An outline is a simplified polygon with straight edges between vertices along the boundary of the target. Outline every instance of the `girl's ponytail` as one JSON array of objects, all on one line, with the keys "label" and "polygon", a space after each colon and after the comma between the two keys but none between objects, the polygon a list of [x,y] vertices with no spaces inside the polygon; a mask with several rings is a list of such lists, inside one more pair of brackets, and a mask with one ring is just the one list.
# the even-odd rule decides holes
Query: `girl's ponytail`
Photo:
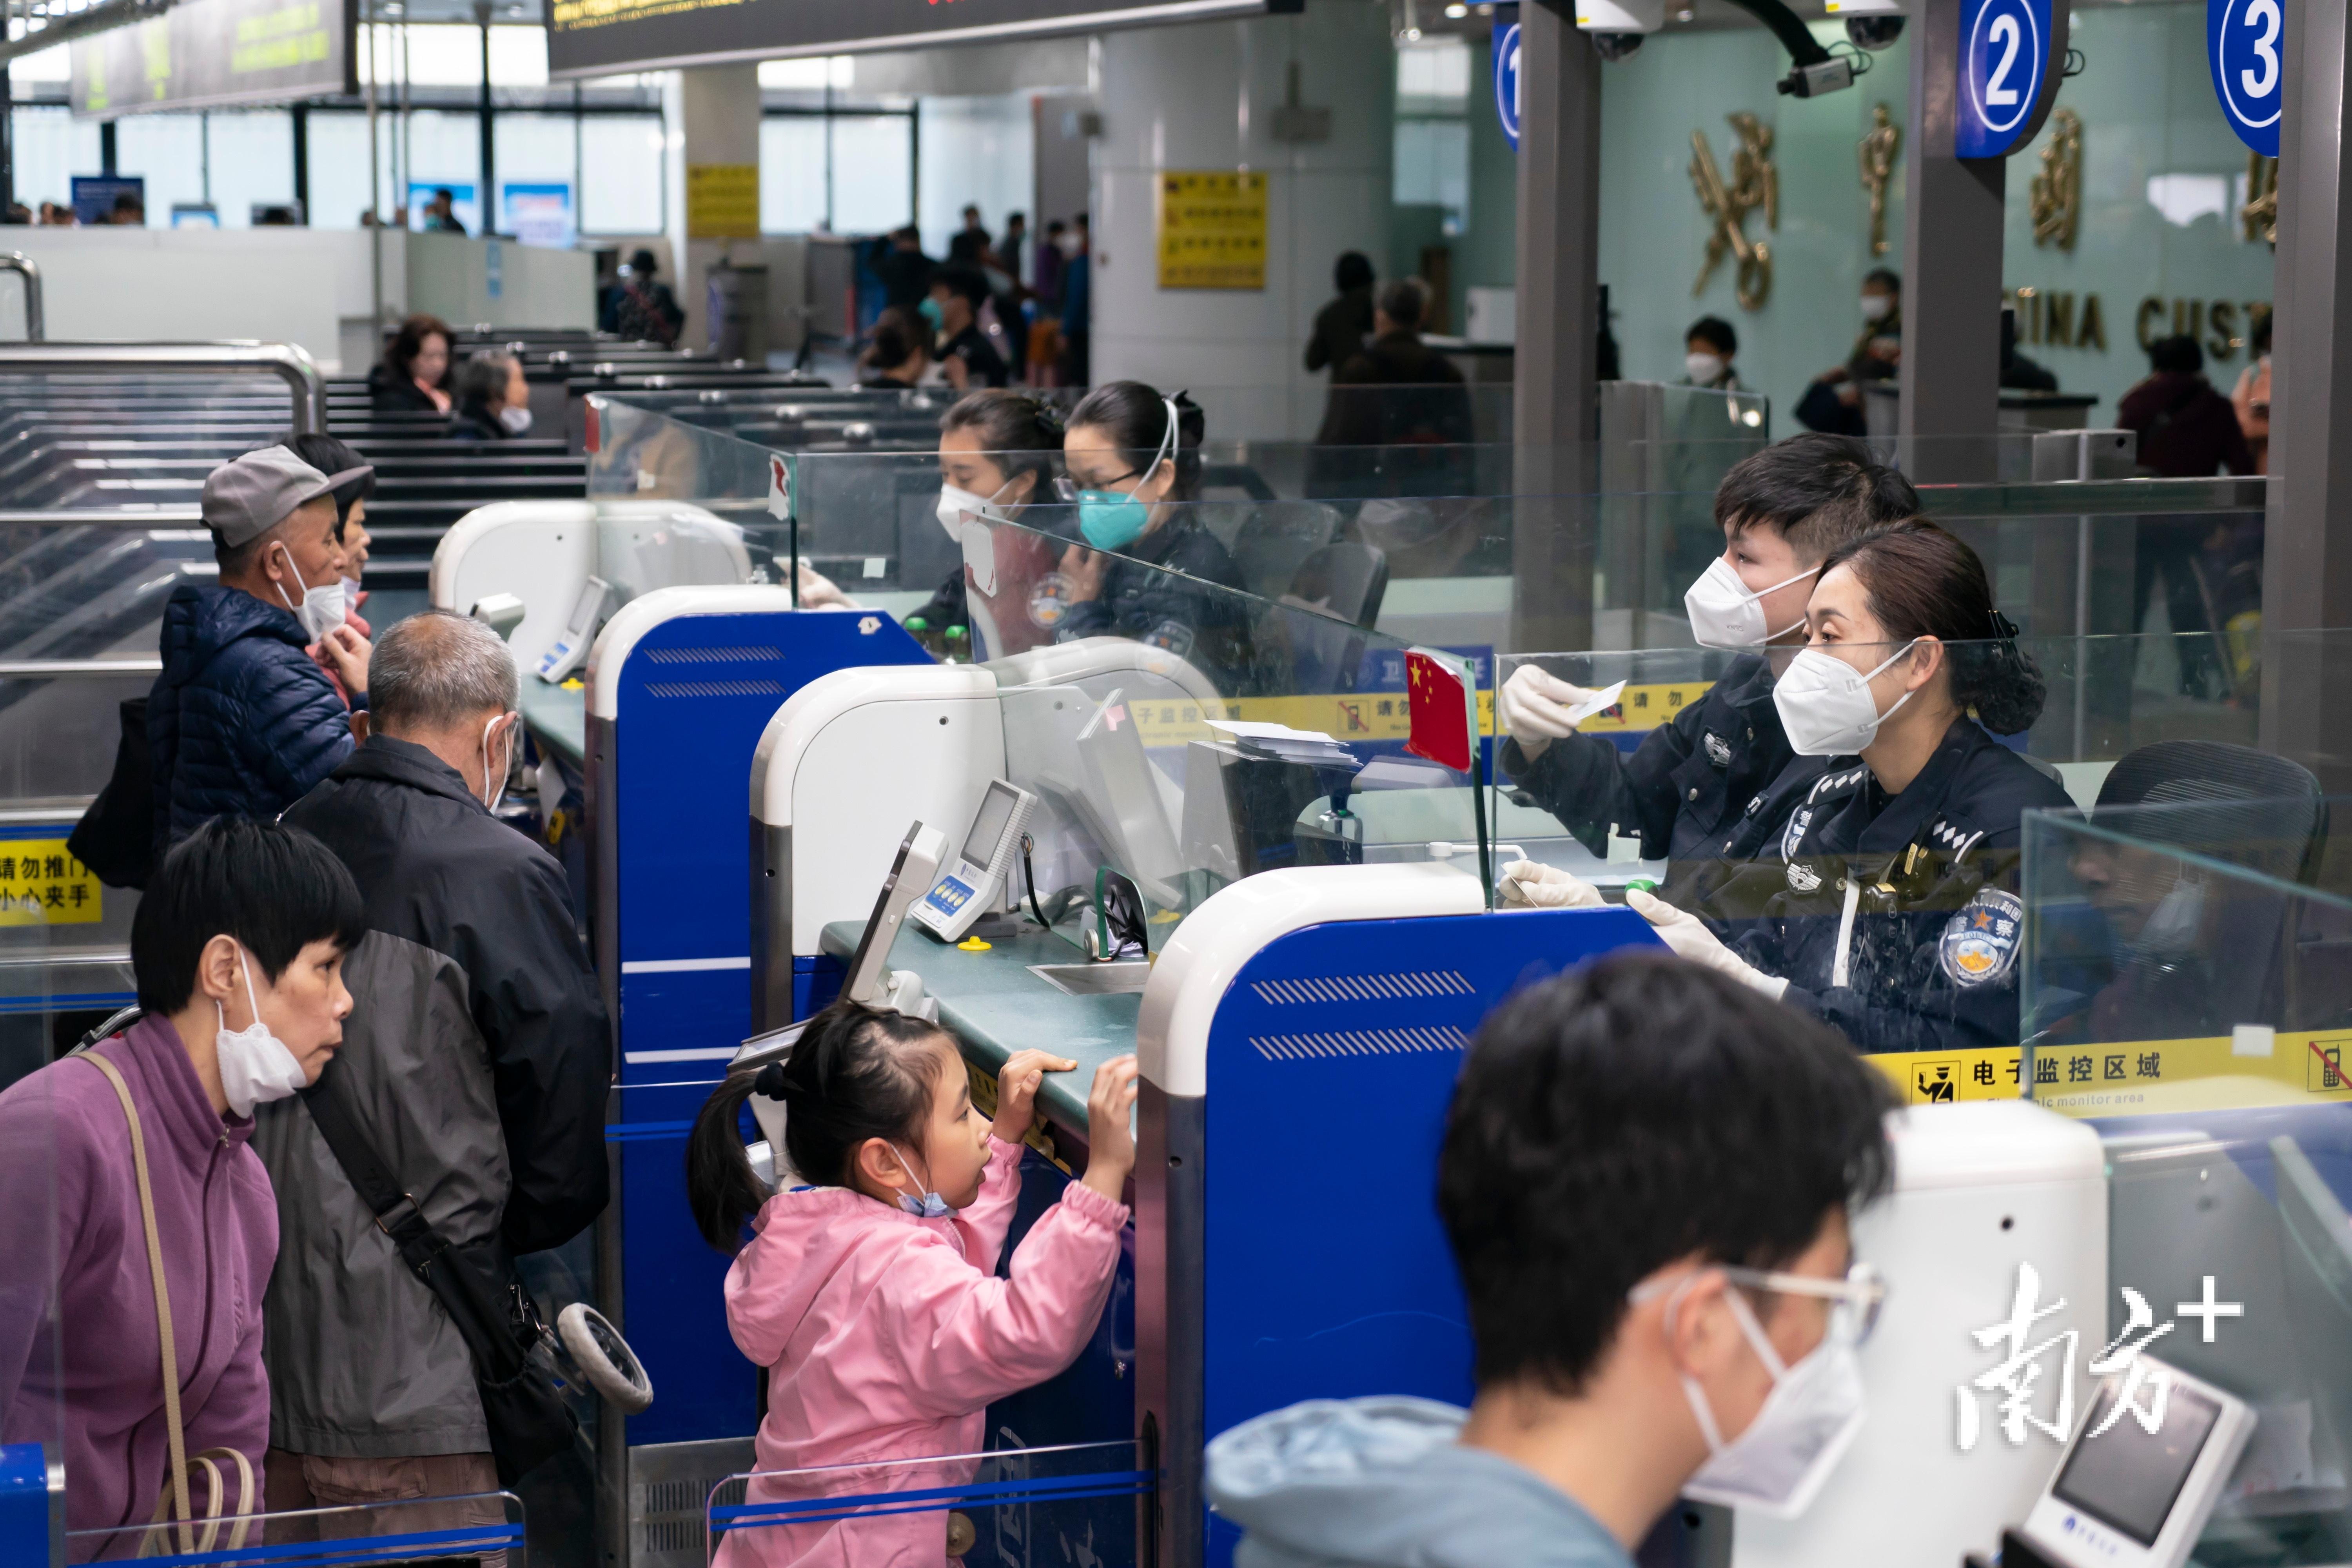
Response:
[{"label": "girl's ponytail", "polygon": [[686,1180],[688,1203],[701,1235],[716,1249],[731,1255],[740,1248],[742,1228],[770,1196],[751,1163],[738,1127],[741,1109],[755,1089],[774,1088],[775,1064],[731,1071],[702,1106],[688,1139]]}]

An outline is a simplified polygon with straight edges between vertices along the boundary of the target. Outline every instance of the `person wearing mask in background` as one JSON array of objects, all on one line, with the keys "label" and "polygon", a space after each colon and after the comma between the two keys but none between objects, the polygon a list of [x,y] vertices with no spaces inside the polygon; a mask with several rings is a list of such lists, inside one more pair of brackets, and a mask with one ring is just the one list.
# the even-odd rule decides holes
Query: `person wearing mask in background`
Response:
[{"label": "person wearing mask in background", "polygon": [[2148,350],[2152,374],[2126,393],[2118,407],[2117,424],[2138,434],[2138,466],[2164,478],[2212,478],[2225,468],[2234,476],[2258,472],[2233,405],[2203,376],[2203,354],[2195,338],[2183,334],[2157,340]]},{"label": "person wearing mask in background", "polygon": [[167,599],[161,635],[162,668],[150,695],[148,727],[158,853],[213,816],[275,818],[341,763],[353,746],[349,708],[309,650],[324,654],[353,707],[365,707],[371,645],[349,626],[334,537],[334,489],[361,477],[354,471],[323,474],[281,446],[243,455],[214,470],[205,482],[200,505],[219,571],[215,584],[184,583]]},{"label": "person wearing mask in background", "polygon": [[1898,275],[1882,267],[1864,275],[1859,305],[1864,324],[1846,362],[1824,373],[1809,385],[1794,413],[1800,421],[1813,430],[1859,437],[1868,434],[1864,406],[1864,388],[1870,383],[1891,379],[1898,373],[1901,347],[1901,286]]},{"label": "person wearing mask in background", "polygon": [[1340,254],[1333,268],[1336,297],[1318,310],[1305,353],[1304,366],[1310,373],[1338,368],[1361,351],[1375,329],[1374,271],[1370,259],[1356,250]]},{"label": "person wearing mask in background", "polygon": [[[1806,606],[1823,561],[1832,552],[1882,526],[1916,514],[1919,498],[1908,481],[1846,437],[1804,433],[1746,458],[1729,470],[1715,493],[1714,509],[1726,551],[1687,591],[1685,601],[1693,637],[1702,647],[1738,650],[1698,701],[1687,704],[1628,755],[1604,736],[1580,734],[1579,711],[1598,695],[1527,663],[1508,677],[1496,704],[1504,739],[1496,764],[1596,857],[1606,857],[1611,831],[1641,840],[1643,859],[1698,863],[1738,852],[1738,839],[1775,833],[1779,825],[1759,816],[1764,797],[1796,760],[1773,700],[1774,683],[1807,639]],[[1548,907],[1582,907],[1602,902],[1598,891],[1565,870],[1517,860],[1503,869],[1506,900]],[[1830,764],[1817,759],[1807,765],[1815,775]]]},{"label": "person wearing mask in background", "polygon": [[1060,384],[1083,387],[1090,384],[1090,320],[1091,316],[1090,226],[1087,214],[1076,214],[1063,238],[1059,321],[1064,349],[1060,368]]},{"label": "person wearing mask in background", "polygon": [[989,296],[986,277],[971,267],[951,266],[941,268],[933,278],[921,313],[937,332],[936,354],[949,384],[959,392],[978,387],[1005,387],[1010,375],[1004,360],[980,324],[980,311]]},{"label": "person wearing mask in background", "polygon": [[1120,381],[1097,387],[1070,413],[1064,442],[1064,499],[1076,504],[1082,543],[1067,547],[1055,577],[1032,593],[1032,611],[1060,642],[1107,634],[1150,644],[1190,660],[1230,689],[1236,689],[1250,668],[1248,624],[1241,606],[1242,578],[1227,549],[1197,516],[1205,414],[1182,393],[1171,398],[1139,382]]},{"label": "person wearing mask in background", "polygon": [[2240,374],[2231,394],[2231,400],[2256,473],[2267,473],[2272,369],[2272,312],[2267,308],[2255,314],[2249,340],[2252,360]]},{"label": "person wearing mask in background", "polygon": [[1404,1395],[1310,1401],[1245,1421],[1211,1440],[1204,1454],[1209,1500],[1244,1535],[1234,1561],[1259,1568],[1626,1568],[1663,1518],[1655,1561],[1681,1560],[1678,1498],[1786,1517],[1810,1507],[1866,1418],[1859,1355],[1886,1294],[1875,1272],[1853,1260],[1853,1221],[1892,1186],[1885,1081],[1821,1025],[1660,953],[1624,952],[1518,991],[1479,1028],[1454,1091],[1437,1158],[1436,1202],[1461,1279],[1474,1350],[1470,1409]]},{"label": "person wearing mask in background", "polygon": [[373,406],[378,412],[413,411],[447,414],[453,403],[448,389],[452,332],[446,323],[431,315],[417,314],[404,320],[386,347],[383,361],[371,369],[367,381]]},{"label": "person wearing mask in background", "polygon": [[[163,858],[133,914],[130,955],[142,1016],[123,1031],[37,1071],[0,1093],[0,1250],[10,1277],[0,1284],[0,1442],[62,1442],[67,1528],[130,1533],[74,1545],[74,1560],[133,1556],[149,1520],[257,1512],[272,1396],[263,1364],[261,1298],[281,1248],[270,1180],[249,1145],[257,1108],[311,1084],[338,1048],[352,1004],[340,970],[365,931],[359,895],[344,868],[310,836],[273,823],[226,817],[204,825]],[[209,1449],[231,1450],[217,1496],[196,1467],[180,1489],[170,1482],[174,1445],[188,1460]],[[177,1431],[164,1395],[163,1369],[178,1385]],[[160,1334],[159,1296],[168,1298],[170,1337]],[[150,1246],[163,1260],[160,1279],[150,1275]],[[256,1478],[241,1499],[240,1473]]]},{"label": "person wearing mask in background", "polygon": [[[974,391],[958,401],[941,418],[939,459],[942,486],[937,507],[939,521],[964,555],[931,599],[907,617],[943,635],[949,627],[964,626],[971,636],[963,656],[978,661],[1027,650],[1055,638],[1028,614],[1031,587],[1054,571],[1062,552],[1047,540],[1024,528],[988,529],[985,521],[1019,521],[1029,506],[1055,503],[1054,471],[1064,440],[1059,415],[1034,397],[1010,390]],[[967,537],[965,515],[983,520],[977,540]]]},{"label": "person wearing mask in background", "polygon": [[1745,390],[1732,365],[1738,347],[1736,331],[1728,322],[1713,316],[1704,316],[1693,323],[1685,334],[1685,374],[1681,384],[1722,391]]},{"label": "person wearing mask in background", "polygon": [[856,365],[856,384],[862,388],[889,389],[945,384],[945,376],[929,352],[932,335],[929,323],[909,311],[892,307],[880,312]]},{"label": "person wearing mask in background", "polygon": [[2029,810],[2072,810],[2065,789],[1994,736],[2023,733],[2041,713],[2046,681],[1995,605],[1981,562],[1967,544],[1935,524],[1914,521],[1853,541],[1826,557],[1808,606],[1809,644],[1780,678],[1773,697],[1790,745],[1801,757],[1835,759],[1815,777],[1792,770],[1768,797],[1764,816],[1784,823],[1776,854],[1758,854],[1687,910],[1637,890],[1626,897],[1675,951],[1831,1023],[1864,1053],[2016,1045],[2019,1036],[2021,816]]},{"label": "person wearing mask in background", "polygon": [[[606,1013],[573,921],[562,867],[547,850],[493,815],[522,748],[515,664],[505,641],[481,623],[446,610],[425,610],[394,626],[376,647],[371,733],[331,775],[287,812],[286,824],[315,835],[353,875],[367,926],[345,966],[357,1005],[331,1082],[420,1214],[452,1247],[510,1283],[512,1257],[559,1246],[590,1225],[608,1201],[603,1109],[613,1049]],[[289,1103],[262,1117],[254,1142],[276,1187],[284,1264],[269,1281],[267,1350],[272,1393],[268,1493],[273,1511],[499,1490],[469,1350],[436,1296],[389,1244],[307,1108]],[[493,1497],[442,1518],[404,1510],[395,1529],[456,1529],[503,1518]]]},{"label": "person wearing mask in background", "polygon": [[448,433],[451,439],[469,441],[501,440],[527,435],[533,422],[527,381],[519,358],[493,352],[481,352],[471,356],[458,374],[455,390],[457,407]]},{"label": "person wearing mask in background", "polygon": [[448,188],[437,188],[434,193],[422,215],[423,227],[425,232],[444,233],[464,237],[467,231],[454,213],[454,192]]},{"label": "person wearing mask in background", "polygon": [[284,437],[280,443],[304,461],[325,473],[358,472],[358,477],[338,485],[333,493],[337,510],[335,542],[341,558],[341,574],[345,587],[345,621],[362,637],[373,637],[373,630],[359,610],[368,595],[362,584],[373,540],[364,524],[366,500],[375,487],[374,468],[353,447],[335,437],[320,433],[296,433]]},{"label": "person wearing mask in background", "polygon": [[658,279],[656,255],[649,248],[640,247],[632,256],[614,284],[606,292],[600,308],[600,329],[635,342],[650,342],[665,346],[674,346],[683,327],[686,314],[669,287]]}]

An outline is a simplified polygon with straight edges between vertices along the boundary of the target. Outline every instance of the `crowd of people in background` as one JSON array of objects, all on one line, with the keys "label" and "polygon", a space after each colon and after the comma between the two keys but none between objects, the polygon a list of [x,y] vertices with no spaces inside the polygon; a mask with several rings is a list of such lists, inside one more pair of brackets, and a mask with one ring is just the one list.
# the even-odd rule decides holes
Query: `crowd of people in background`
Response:
[{"label": "crowd of people in background", "polygon": [[919,229],[910,224],[872,241],[862,261],[880,287],[881,308],[856,364],[859,385],[940,385],[959,391],[989,387],[1084,385],[1090,380],[1091,261],[1088,215],[1048,221],[1042,237],[1031,237],[1024,213],[1008,214],[1002,234],[992,237],[976,205],[965,205],[944,259],[927,255]]}]

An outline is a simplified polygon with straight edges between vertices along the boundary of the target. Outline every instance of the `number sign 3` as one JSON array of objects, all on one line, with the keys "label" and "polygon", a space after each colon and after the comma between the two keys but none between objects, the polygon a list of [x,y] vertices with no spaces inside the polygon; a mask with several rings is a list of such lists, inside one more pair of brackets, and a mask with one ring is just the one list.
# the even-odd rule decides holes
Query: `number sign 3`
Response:
[{"label": "number sign 3", "polygon": [[2209,61],[2219,104],[2233,131],[2249,148],[2268,157],[2278,155],[2283,104],[2284,14],[2281,0],[2208,0]]},{"label": "number sign 3", "polygon": [[[2020,149],[2039,131],[2052,98],[2053,49],[2063,46],[2063,6],[2053,16],[2053,0],[1962,0],[1959,65],[1960,89],[1954,152],[1960,158],[2001,157]],[[2252,0],[2256,4],[2274,4],[2276,0]]]}]

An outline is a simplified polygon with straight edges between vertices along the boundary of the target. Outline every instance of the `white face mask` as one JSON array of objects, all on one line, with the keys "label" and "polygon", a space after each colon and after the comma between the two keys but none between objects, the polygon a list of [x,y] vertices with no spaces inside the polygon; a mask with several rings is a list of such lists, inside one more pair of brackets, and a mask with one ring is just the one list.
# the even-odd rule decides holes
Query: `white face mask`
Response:
[{"label": "white face mask", "polygon": [[289,551],[281,544],[289,569],[304,593],[299,607],[287,594],[281,583],[276,588],[288,609],[294,611],[313,640],[322,640],[329,630],[346,622],[346,580],[339,578],[313,588],[306,585]]},{"label": "white face mask", "polygon": [[1066,231],[1055,240],[1056,247],[1066,258],[1073,258],[1079,254],[1082,243],[1075,232]]},{"label": "white face mask", "polygon": [[239,963],[254,1018],[252,1025],[232,1032],[226,1025],[225,1010],[215,1002],[220,1026],[215,1040],[215,1052],[225,1098],[231,1110],[240,1117],[249,1117],[257,1104],[278,1100],[298,1092],[309,1084],[308,1077],[289,1048],[278,1038],[260,1016],[251,977],[252,961],[240,945]]},{"label": "white face mask", "polygon": [[1861,1427],[1865,1416],[1864,1392],[1851,1313],[1832,1310],[1822,1343],[1792,1367],[1782,1363],[1741,1294],[1731,1289],[1725,1299],[1744,1336],[1773,1378],[1773,1387],[1755,1416],[1738,1438],[1724,1442],[1702,1387],[1686,1374],[1682,1385],[1712,1456],[1682,1489],[1684,1497],[1787,1520],[1797,1518],[1809,1507]]},{"label": "white face mask", "polygon": [[1688,377],[1696,385],[1710,385],[1722,375],[1726,368],[1726,361],[1717,354],[1693,353],[1686,355],[1685,364]]},{"label": "white face mask", "polygon": [[1011,484],[1009,480],[994,493],[987,497],[948,484],[943,484],[934,510],[938,520],[951,540],[961,540],[962,536],[962,514],[967,512],[979,516],[992,516],[988,510]]},{"label": "white face mask", "polygon": [[358,596],[362,591],[361,579],[346,576],[341,579],[347,607],[355,607]]},{"label": "white face mask", "polygon": [[1861,297],[1860,305],[1862,314],[1866,321],[1874,324],[1881,321],[1893,312],[1894,300],[1891,296],[1881,294],[1865,294]]},{"label": "white face mask", "polygon": [[500,425],[512,436],[521,436],[531,428],[533,421],[532,410],[525,405],[509,405],[501,408],[498,416]]},{"label": "white face mask", "polygon": [[1868,682],[1896,661],[1914,645],[1908,643],[1866,674],[1823,650],[1809,647],[1800,652],[1775,685],[1774,702],[1792,750],[1801,755],[1834,756],[1856,753],[1873,742],[1880,725],[1916,693],[1907,691],[1883,714],[1878,711]]},{"label": "white face mask", "polygon": [[1727,558],[1718,556],[1685,593],[1685,609],[1695,639],[1701,647],[1736,648],[1758,647],[1802,625],[1802,619],[1775,632],[1767,627],[1761,600],[1767,595],[1818,574],[1819,568],[1807,570],[1759,592],[1750,592]]},{"label": "white face mask", "polygon": [[489,792],[485,806],[487,810],[495,811],[501,798],[513,762],[513,731],[511,726],[504,734],[503,762],[493,771],[489,758],[490,731],[504,715],[495,715],[486,722],[480,748],[485,777],[485,786]]}]

